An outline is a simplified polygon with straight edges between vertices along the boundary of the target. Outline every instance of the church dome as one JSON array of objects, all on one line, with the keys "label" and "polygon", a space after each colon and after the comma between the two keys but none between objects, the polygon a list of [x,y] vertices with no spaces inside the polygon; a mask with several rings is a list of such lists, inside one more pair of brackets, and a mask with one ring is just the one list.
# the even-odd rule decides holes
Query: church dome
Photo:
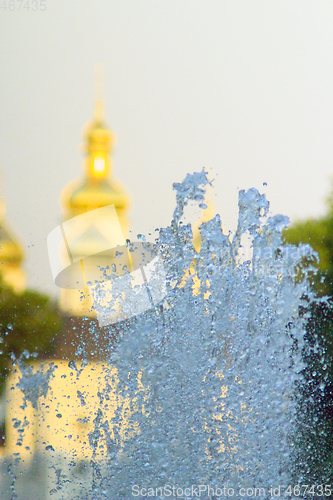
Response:
[{"label": "church dome", "polygon": [[4,199],[0,199],[0,274],[5,284],[9,286],[18,293],[22,292],[25,288],[26,280],[25,274],[21,266],[24,256],[24,254],[21,246],[9,228],[7,222],[5,222],[5,211],[6,211]]},{"label": "church dome", "polygon": [[107,127],[104,120],[104,103],[102,99],[95,99],[95,105],[94,118],[86,124],[83,130],[85,156],[84,163],[84,176],[69,183],[62,192],[61,197],[61,204],[63,208],[65,220],[94,209],[109,205],[114,205],[116,209],[124,234],[128,229],[126,213],[128,209],[130,200],[123,187],[111,174],[112,166],[112,160],[110,154],[115,141],[115,136]]},{"label": "church dome", "polygon": [[23,252],[21,247],[17,241],[16,241],[6,225],[4,221],[0,221],[0,262],[6,261],[9,263],[21,263],[23,259]]},{"label": "church dome", "polygon": [[86,179],[80,179],[72,182],[63,190],[62,197],[63,202],[62,203],[66,211],[72,212],[71,216],[78,215],[87,211],[109,205],[114,204],[117,210],[127,210],[129,203],[129,198],[128,196],[118,182],[114,180],[111,181],[103,179],[96,183],[90,182]]}]

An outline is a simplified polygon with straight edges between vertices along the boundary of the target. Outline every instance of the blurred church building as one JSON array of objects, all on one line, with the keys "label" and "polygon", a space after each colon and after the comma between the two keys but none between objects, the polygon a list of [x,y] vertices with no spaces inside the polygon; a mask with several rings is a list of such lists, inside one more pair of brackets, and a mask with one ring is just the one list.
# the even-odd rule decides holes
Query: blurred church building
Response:
[{"label": "blurred church building", "polygon": [[[113,325],[107,332],[96,323],[88,286],[81,289],[69,288],[60,288],[59,307],[64,316],[64,326],[56,341],[56,347],[51,359],[38,360],[33,363],[33,374],[44,374],[51,362],[56,368],[50,380],[46,398],[40,397],[37,406],[28,401],[25,405],[23,392],[17,388],[22,374],[16,367],[7,382],[5,413],[1,416],[6,422],[6,435],[5,446],[0,447],[0,459],[7,461],[17,453],[24,465],[32,470],[38,456],[52,469],[52,459],[64,460],[68,457],[88,463],[92,456],[92,449],[89,443],[89,435],[94,431],[94,421],[99,405],[98,393],[102,393],[108,384],[108,403],[103,411],[109,422],[115,416],[117,409],[127,405],[130,412],[130,403],[123,400],[122,395],[117,393],[117,370],[107,364],[107,345],[117,340],[117,330],[122,324]],[[125,189],[112,174],[112,160],[111,156],[116,136],[106,127],[103,100],[99,97],[95,101],[93,118],[83,129],[84,147],[83,175],[69,183],[62,191],[60,202],[63,213],[63,223],[71,220],[96,209],[114,205],[123,236],[127,237],[129,226],[128,214],[130,198]],[[4,207],[0,209],[0,271],[3,281],[19,293],[25,289],[25,276],[22,269],[23,253],[21,246],[12,234],[4,217]],[[72,256],[79,260],[81,255],[94,255],[101,246],[108,247],[108,233],[104,231],[103,220],[100,225],[79,223],[73,228]],[[117,439],[124,439],[137,431],[127,428],[128,419],[125,413]],[[50,491],[54,480],[44,468],[44,479],[48,485],[45,490]],[[200,236],[196,227],[193,244],[200,249]],[[201,221],[212,218],[212,206],[210,204]],[[102,456],[106,451],[101,444],[96,455]],[[195,272],[191,269],[185,272],[184,279]],[[29,473],[26,477],[26,489],[30,480]],[[142,384],[138,381],[141,390],[145,390]],[[26,500],[30,498],[27,492]]]},{"label": "blurred church building", "polygon": [[[89,433],[94,429],[93,420],[97,410],[97,402],[96,391],[102,391],[106,383],[103,362],[107,357],[106,346],[110,341],[94,319],[94,312],[88,288],[78,289],[60,288],[59,307],[64,316],[64,326],[57,339],[55,353],[46,360],[38,360],[33,363],[35,373],[43,369],[41,363],[44,363],[44,373],[51,361],[57,368],[49,382],[50,387],[46,399],[40,398],[37,409],[29,401],[24,409],[24,396],[21,390],[16,388],[22,373],[16,368],[7,381],[5,413],[2,417],[6,419],[6,434],[5,445],[0,448],[0,458],[5,459],[19,453],[27,467],[38,454],[50,456],[45,445],[51,442],[55,455],[66,456],[70,453],[75,459],[86,460],[91,458],[92,451],[89,445]],[[104,114],[104,101],[99,98],[95,100],[93,118],[83,129],[85,155],[83,163],[83,175],[69,183],[62,191],[60,201],[65,222],[90,211],[103,207],[114,205],[123,235],[127,236],[129,228],[128,213],[130,198],[123,187],[112,174],[112,160],[111,155],[116,136],[106,126]],[[0,274],[5,284],[11,286],[17,294],[25,289],[25,275],[22,268],[23,251],[21,246],[10,230],[4,218],[4,205],[1,212],[0,231]],[[100,232],[93,226],[76,225],[72,249],[76,255],[93,255],[101,240],[107,238],[102,223]],[[109,397],[110,401],[108,412],[111,420],[117,407],[123,403],[116,394],[114,386]],[[116,370],[108,366],[109,375],[116,379]],[[24,433],[14,422],[25,422]],[[87,357],[82,364],[82,345]],[[93,326],[95,336],[90,333]],[[78,394],[83,394],[82,399],[78,398]],[[79,371],[83,363],[84,371]],[[127,424],[124,420],[124,432]]]}]

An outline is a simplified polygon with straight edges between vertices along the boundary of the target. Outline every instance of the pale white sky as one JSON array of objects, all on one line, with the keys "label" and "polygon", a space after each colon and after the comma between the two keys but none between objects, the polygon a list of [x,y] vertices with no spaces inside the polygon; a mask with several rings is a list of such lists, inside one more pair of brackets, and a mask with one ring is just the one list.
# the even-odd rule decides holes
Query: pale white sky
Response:
[{"label": "pale white sky", "polygon": [[159,0],[45,0],[46,11],[40,12],[40,0],[36,3],[31,0],[29,12],[18,0],[11,0],[16,10],[0,9],[0,156],[1,194],[7,197],[7,217],[26,248],[26,265],[30,287],[51,293],[56,293],[49,266],[46,245],[46,236],[60,221],[59,195],[66,183],[81,173],[82,158],[80,150],[82,125],[93,116],[94,66],[99,61],[105,66],[105,93],[107,121],[118,137],[114,158],[114,174],[127,186],[133,197],[131,216],[133,236],[169,224],[174,207],[173,182],[180,182],[186,174],[207,167],[215,179],[215,206],[227,230],[236,227],[238,189],[255,187],[263,191],[263,182],[273,213],[286,213],[292,220],[323,214],[333,171],[333,0]]}]

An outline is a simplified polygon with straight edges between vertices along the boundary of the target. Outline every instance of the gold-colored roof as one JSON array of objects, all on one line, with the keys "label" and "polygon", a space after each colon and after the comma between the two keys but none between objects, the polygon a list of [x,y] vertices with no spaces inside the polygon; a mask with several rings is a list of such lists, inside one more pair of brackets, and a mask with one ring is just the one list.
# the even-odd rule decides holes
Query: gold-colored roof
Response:
[{"label": "gold-colored roof", "polygon": [[61,195],[62,205],[66,212],[69,210],[75,212],[77,216],[79,213],[83,213],[89,210],[109,205],[114,204],[116,209],[126,210],[129,204],[129,198],[119,183],[112,179],[111,181],[104,179],[95,183],[89,182],[86,178],[73,181],[66,186]]},{"label": "gold-colored roof", "polygon": [[21,247],[13,238],[10,234],[8,229],[5,226],[2,220],[0,223],[0,262],[6,261],[9,263],[21,263],[24,256],[23,251]]},{"label": "gold-colored roof", "polygon": [[5,222],[6,204],[5,199],[1,197],[0,200],[0,262],[2,263],[7,262],[5,263],[18,264],[23,260],[24,254],[21,246],[12,233],[9,228],[7,222]]},{"label": "gold-colored roof", "polygon": [[96,99],[94,109],[94,119],[87,123],[83,130],[85,158],[84,161],[84,177],[70,182],[61,193],[61,204],[65,213],[65,220],[90,210],[113,204],[116,209],[119,216],[124,218],[124,212],[128,210],[130,200],[123,187],[112,175],[112,160],[110,154],[115,143],[115,136],[108,128],[104,120],[104,103],[102,99]]},{"label": "gold-colored roof", "polygon": [[5,285],[10,287],[17,293],[21,293],[25,290],[26,282],[26,278],[25,273],[21,265],[24,257],[23,249],[9,228],[7,222],[5,222],[5,200],[0,197],[0,270],[1,280]]}]

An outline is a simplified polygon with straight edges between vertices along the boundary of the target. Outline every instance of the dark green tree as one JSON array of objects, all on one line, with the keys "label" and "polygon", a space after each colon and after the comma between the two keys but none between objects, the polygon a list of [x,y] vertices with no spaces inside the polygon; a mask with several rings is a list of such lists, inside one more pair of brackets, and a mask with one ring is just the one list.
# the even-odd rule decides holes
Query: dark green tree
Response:
[{"label": "dark green tree", "polygon": [[[285,242],[293,244],[307,243],[318,253],[319,259],[315,266],[317,270],[312,279],[312,288],[318,298],[324,299],[309,304],[310,312],[306,330],[306,341],[303,356],[306,366],[303,373],[304,377],[300,386],[299,413],[299,427],[298,432],[299,444],[296,456],[298,473],[310,482],[321,482],[332,483],[333,477],[333,312],[333,189],[327,201],[327,212],[323,217],[294,223],[284,234]],[[304,266],[310,264],[304,260]]]},{"label": "dark green tree", "polygon": [[59,313],[48,297],[33,291],[26,291],[21,294],[17,294],[10,288],[5,286],[0,278],[0,394],[4,386],[7,375],[11,365],[11,361],[20,357],[25,350],[32,354],[43,355],[50,353],[54,347],[54,340],[61,327],[61,318]]}]

